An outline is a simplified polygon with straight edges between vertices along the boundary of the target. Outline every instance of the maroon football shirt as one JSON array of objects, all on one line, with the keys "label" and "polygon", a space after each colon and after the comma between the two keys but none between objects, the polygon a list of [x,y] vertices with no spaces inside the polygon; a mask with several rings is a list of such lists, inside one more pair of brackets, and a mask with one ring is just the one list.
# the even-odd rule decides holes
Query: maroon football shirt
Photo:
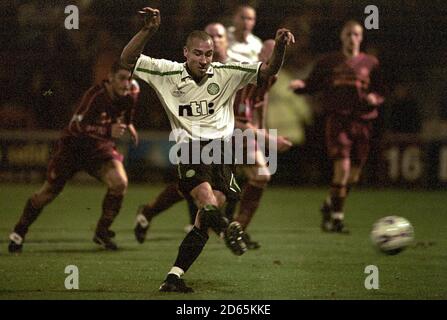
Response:
[{"label": "maroon football shirt", "polygon": [[102,141],[111,141],[111,124],[119,122],[129,125],[132,121],[134,110],[134,100],[129,96],[122,97],[112,100],[109,96],[104,81],[100,84],[92,87],[85,93],[69,124],[64,131],[65,136],[89,138]]},{"label": "maroon football shirt", "polygon": [[263,82],[260,86],[250,84],[238,91],[234,103],[234,112],[236,120],[244,122],[249,122],[258,128],[264,128],[264,120],[267,110],[266,110],[268,102],[268,92],[275,82],[276,82],[277,76],[271,76],[268,80]]},{"label": "maroon football shirt", "polygon": [[316,63],[315,67],[305,82],[307,87],[295,90],[296,93],[307,93],[311,94],[321,91],[322,95],[323,108],[327,113],[339,115],[356,119],[375,119],[378,115],[377,107],[374,107],[367,104],[366,97],[369,93],[375,93],[382,97],[383,93],[383,84],[379,77],[379,62],[376,57],[363,53],[351,58],[346,57],[342,52],[335,52],[326,55]]}]

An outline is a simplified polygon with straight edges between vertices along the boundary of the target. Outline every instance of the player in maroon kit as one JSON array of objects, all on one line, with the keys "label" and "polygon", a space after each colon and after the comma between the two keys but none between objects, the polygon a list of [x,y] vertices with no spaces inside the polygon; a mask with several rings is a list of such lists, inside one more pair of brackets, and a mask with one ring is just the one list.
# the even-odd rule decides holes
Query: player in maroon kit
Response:
[{"label": "player in maroon kit", "polygon": [[108,188],[102,204],[102,214],[97,224],[93,241],[109,250],[116,250],[117,246],[112,239],[115,233],[109,229],[119,211],[128,185],[127,175],[122,163],[123,157],[116,149],[114,139],[122,137],[126,130],[130,132],[132,139],[137,143],[137,135],[132,123],[135,100],[138,90],[130,85],[130,72],[116,63],[112,67],[108,79],[100,84],[92,87],[84,94],[80,104],[58,142],[48,166],[47,179],[41,188],[29,198],[19,220],[10,236],[9,253],[18,252],[22,250],[24,240],[30,226],[37,218],[45,206],[51,202],[60,194],[68,180],[78,171],[84,170],[94,177],[104,182]]},{"label": "player in maroon kit", "polygon": [[341,33],[342,50],[327,55],[318,61],[307,80],[293,80],[290,85],[297,94],[322,92],[323,105],[326,115],[326,140],[328,156],[333,160],[333,175],[329,195],[323,204],[321,211],[323,216],[321,227],[324,232],[349,233],[344,224],[344,203],[352,185],[359,181],[361,171],[367,159],[370,146],[370,139],[372,132],[372,122],[378,115],[378,107],[384,102],[382,83],[378,77],[379,63],[377,58],[360,51],[360,46],[363,39],[363,27],[357,21],[348,21],[344,26]]},{"label": "player in maroon kit", "polygon": [[[250,84],[239,91],[236,97],[234,105],[235,121],[235,128],[243,130],[252,130],[255,136],[263,135],[263,139],[271,139],[265,130],[265,126],[268,102],[268,92],[276,80],[277,76],[273,76],[268,81],[264,81],[260,86]],[[254,148],[244,147],[247,152],[253,150],[255,154],[247,155],[249,158],[254,159],[255,164],[246,164],[242,165],[238,168],[246,178],[247,182],[242,188],[239,210],[234,220],[239,222],[245,231],[252,219],[259,205],[263,193],[271,177],[265,158],[262,152]],[[259,61],[267,64],[272,54],[275,43],[273,39],[264,41],[261,51],[258,56]],[[293,144],[283,136],[276,137],[277,151],[282,152],[287,151]],[[244,232],[244,241],[249,249],[256,249],[260,247],[259,243],[251,239],[247,232]],[[229,202],[227,207],[226,214],[229,219],[232,219],[235,210],[236,202]],[[256,143],[256,141],[248,141],[247,143]]]}]

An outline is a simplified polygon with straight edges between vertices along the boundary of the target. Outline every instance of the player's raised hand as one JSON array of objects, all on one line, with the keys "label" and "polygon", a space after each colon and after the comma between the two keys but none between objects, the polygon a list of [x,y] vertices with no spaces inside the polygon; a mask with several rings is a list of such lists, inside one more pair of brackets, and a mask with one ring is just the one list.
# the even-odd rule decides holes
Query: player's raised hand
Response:
[{"label": "player's raised hand", "polygon": [[120,122],[116,122],[118,123],[113,123],[111,126],[111,136],[114,138],[119,138],[123,136],[128,126]]},{"label": "player's raised hand", "polygon": [[306,84],[303,80],[297,79],[295,80],[290,81],[289,85],[289,89],[293,90],[302,89],[306,86]]},{"label": "player's raised hand", "polygon": [[281,28],[277,30],[275,39],[276,43],[278,43],[286,45],[290,45],[295,43],[295,39],[294,36],[290,30],[286,28]]},{"label": "player's raised hand", "polygon": [[151,31],[155,31],[159,28],[161,21],[160,11],[158,9],[154,9],[149,7],[144,8],[137,12],[144,17],[144,25],[143,29],[149,30]]}]

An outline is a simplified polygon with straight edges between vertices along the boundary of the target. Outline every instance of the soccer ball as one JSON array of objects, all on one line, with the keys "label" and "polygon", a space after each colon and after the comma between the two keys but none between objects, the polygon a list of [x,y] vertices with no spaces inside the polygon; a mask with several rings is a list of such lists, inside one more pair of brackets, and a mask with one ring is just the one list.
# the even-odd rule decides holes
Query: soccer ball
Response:
[{"label": "soccer ball", "polygon": [[373,226],[371,233],[371,239],[375,247],[377,247],[380,251],[389,255],[396,255],[406,248],[414,240],[414,234],[413,227],[407,219],[397,216],[388,216],[378,220]]}]

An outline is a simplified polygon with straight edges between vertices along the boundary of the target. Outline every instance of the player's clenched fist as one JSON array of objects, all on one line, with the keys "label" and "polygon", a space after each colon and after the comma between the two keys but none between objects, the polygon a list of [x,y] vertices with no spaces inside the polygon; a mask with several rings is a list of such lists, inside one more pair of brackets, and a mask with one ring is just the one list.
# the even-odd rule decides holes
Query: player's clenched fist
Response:
[{"label": "player's clenched fist", "polygon": [[295,43],[295,39],[294,36],[290,30],[285,28],[281,28],[277,30],[275,39],[276,43],[280,43],[285,45],[289,45]]},{"label": "player's clenched fist", "polygon": [[114,138],[119,138],[123,136],[127,128],[127,125],[120,123],[113,123],[111,127],[111,136]]},{"label": "player's clenched fist", "polygon": [[150,31],[155,31],[159,28],[161,21],[160,11],[158,9],[154,9],[149,7],[144,8],[137,12],[144,17],[144,25],[143,29],[152,30]]}]

